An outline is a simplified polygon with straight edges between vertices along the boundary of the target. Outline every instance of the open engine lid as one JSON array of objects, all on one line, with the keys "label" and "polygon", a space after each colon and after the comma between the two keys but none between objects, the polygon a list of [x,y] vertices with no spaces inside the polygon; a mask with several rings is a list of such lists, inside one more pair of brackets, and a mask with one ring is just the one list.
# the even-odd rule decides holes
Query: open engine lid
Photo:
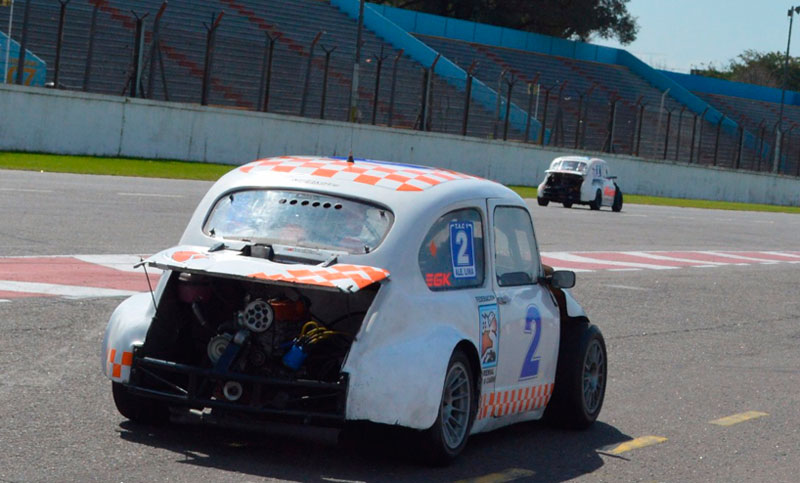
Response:
[{"label": "open engine lid", "polygon": [[146,259],[143,263],[160,269],[202,274],[249,281],[291,286],[329,289],[349,293],[354,293],[365,287],[388,278],[389,272],[383,269],[369,266],[346,264],[336,264],[326,267],[319,265],[278,263],[262,258],[245,256],[238,250],[224,250],[209,252],[208,247],[185,245],[181,245],[164,250]]}]

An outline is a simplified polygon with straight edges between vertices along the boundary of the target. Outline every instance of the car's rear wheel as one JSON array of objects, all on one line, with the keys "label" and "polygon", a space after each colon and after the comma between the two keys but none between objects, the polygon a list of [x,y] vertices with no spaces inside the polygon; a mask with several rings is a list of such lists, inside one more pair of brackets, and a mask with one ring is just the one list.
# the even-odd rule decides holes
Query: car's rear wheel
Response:
[{"label": "car's rear wheel", "polygon": [[537,196],[537,201],[539,206],[547,206],[549,203],[549,199],[538,197]]},{"label": "car's rear wheel", "polygon": [[160,425],[169,422],[169,410],[166,404],[156,400],[144,398],[130,393],[126,387],[122,384],[117,382],[112,382],[112,389],[113,397],[117,410],[125,417],[133,422],[151,425]]},{"label": "car's rear wheel", "polygon": [[600,190],[597,190],[596,195],[594,200],[589,203],[590,209],[593,210],[599,210],[602,204],[602,195]]},{"label": "car's rear wheel", "polygon": [[572,201],[566,201],[562,203],[564,208],[571,208],[573,204]]},{"label": "car's rear wheel", "polygon": [[613,204],[612,205],[612,211],[616,212],[620,212],[622,208],[623,204],[623,195],[620,189],[616,186],[616,191]]},{"label": "car's rear wheel", "polygon": [[422,456],[432,464],[442,465],[450,463],[465,447],[476,413],[476,390],[471,366],[467,357],[462,351],[457,349],[451,356],[445,378],[439,412],[435,424],[423,433],[424,441]]},{"label": "car's rear wheel", "polygon": [[586,429],[597,419],[603,404],[607,377],[607,353],[602,333],[596,326],[585,323],[566,322],[569,326],[563,328],[556,373],[554,392],[544,414],[545,420],[558,427],[574,429]]}]

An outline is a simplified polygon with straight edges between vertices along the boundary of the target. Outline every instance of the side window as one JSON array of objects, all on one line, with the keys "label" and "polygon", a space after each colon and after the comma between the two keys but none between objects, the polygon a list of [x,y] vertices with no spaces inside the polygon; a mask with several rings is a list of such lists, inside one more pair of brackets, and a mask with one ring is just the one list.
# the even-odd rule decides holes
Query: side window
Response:
[{"label": "side window", "polygon": [[439,218],[433,225],[426,236],[419,251],[418,259],[421,272],[427,286],[434,291],[449,290],[482,286],[484,279],[484,241],[481,217],[477,209],[463,209],[451,212]]},{"label": "side window", "polygon": [[526,210],[518,207],[496,207],[494,214],[495,262],[497,282],[501,286],[509,286],[530,284],[535,283],[539,275],[540,265],[533,229],[530,217]]}]

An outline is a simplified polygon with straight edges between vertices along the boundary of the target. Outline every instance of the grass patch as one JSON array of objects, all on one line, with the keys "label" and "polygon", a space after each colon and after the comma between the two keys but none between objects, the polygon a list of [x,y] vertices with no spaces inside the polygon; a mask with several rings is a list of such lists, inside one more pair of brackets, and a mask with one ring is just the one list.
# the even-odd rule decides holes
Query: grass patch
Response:
[{"label": "grass patch", "polygon": [[[642,195],[624,194],[624,203],[695,208],[740,211],[772,212],[800,214],[800,207],[733,202],[659,197]],[[523,198],[536,198],[537,194],[537,189],[533,187],[517,186],[508,186]]]},{"label": "grass patch", "polygon": [[[0,169],[10,169],[53,172],[179,179],[206,180],[214,181],[235,167],[230,165],[192,162],[123,158],[113,158],[82,156],[71,156],[14,152],[0,152]],[[625,203],[728,210],[793,213],[800,214],[800,207],[793,207],[772,205],[670,198],[625,194]],[[509,186],[523,198],[536,198],[537,191],[536,187]]]},{"label": "grass patch", "polygon": [[221,176],[235,167],[230,165],[176,161],[122,158],[110,158],[83,156],[72,156],[11,152],[0,152],[0,168],[9,169],[86,174],[165,178],[177,179],[216,180]]}]

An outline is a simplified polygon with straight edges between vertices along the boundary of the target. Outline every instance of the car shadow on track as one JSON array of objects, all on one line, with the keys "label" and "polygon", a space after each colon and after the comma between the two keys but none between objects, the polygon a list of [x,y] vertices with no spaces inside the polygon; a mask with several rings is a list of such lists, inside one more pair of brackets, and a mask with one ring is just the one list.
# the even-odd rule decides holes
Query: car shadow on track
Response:
[{"label": "car shadow on track", "polygon": [[[382,431],[380,438],[370,437],[360,444],[338,443],[338,430],[285,425],[276,425],[267,432],[251,433],[210,427],[173,425],[155,428],[124,422],[120,424],[120,437],[126,441],[162,449],[180,456],[174,462],[267,478],[306,481],[316,480],[399,481],[425,481],[460,480],[513,470],[523,470],[527,481],[563,481],[589,474],[603,466],[603,460],[598,451],[605,447],[631,439],[614,427],[602,422],[585,431],[556,430],[537,422],[519,424],[492,432],[471,437],[465,450],[455,463],[447,467],[433,467],[423,464],[407,446],[414,443],[407,431]],[[172,457],[167,455],[162,457],[168,462]]]}]

